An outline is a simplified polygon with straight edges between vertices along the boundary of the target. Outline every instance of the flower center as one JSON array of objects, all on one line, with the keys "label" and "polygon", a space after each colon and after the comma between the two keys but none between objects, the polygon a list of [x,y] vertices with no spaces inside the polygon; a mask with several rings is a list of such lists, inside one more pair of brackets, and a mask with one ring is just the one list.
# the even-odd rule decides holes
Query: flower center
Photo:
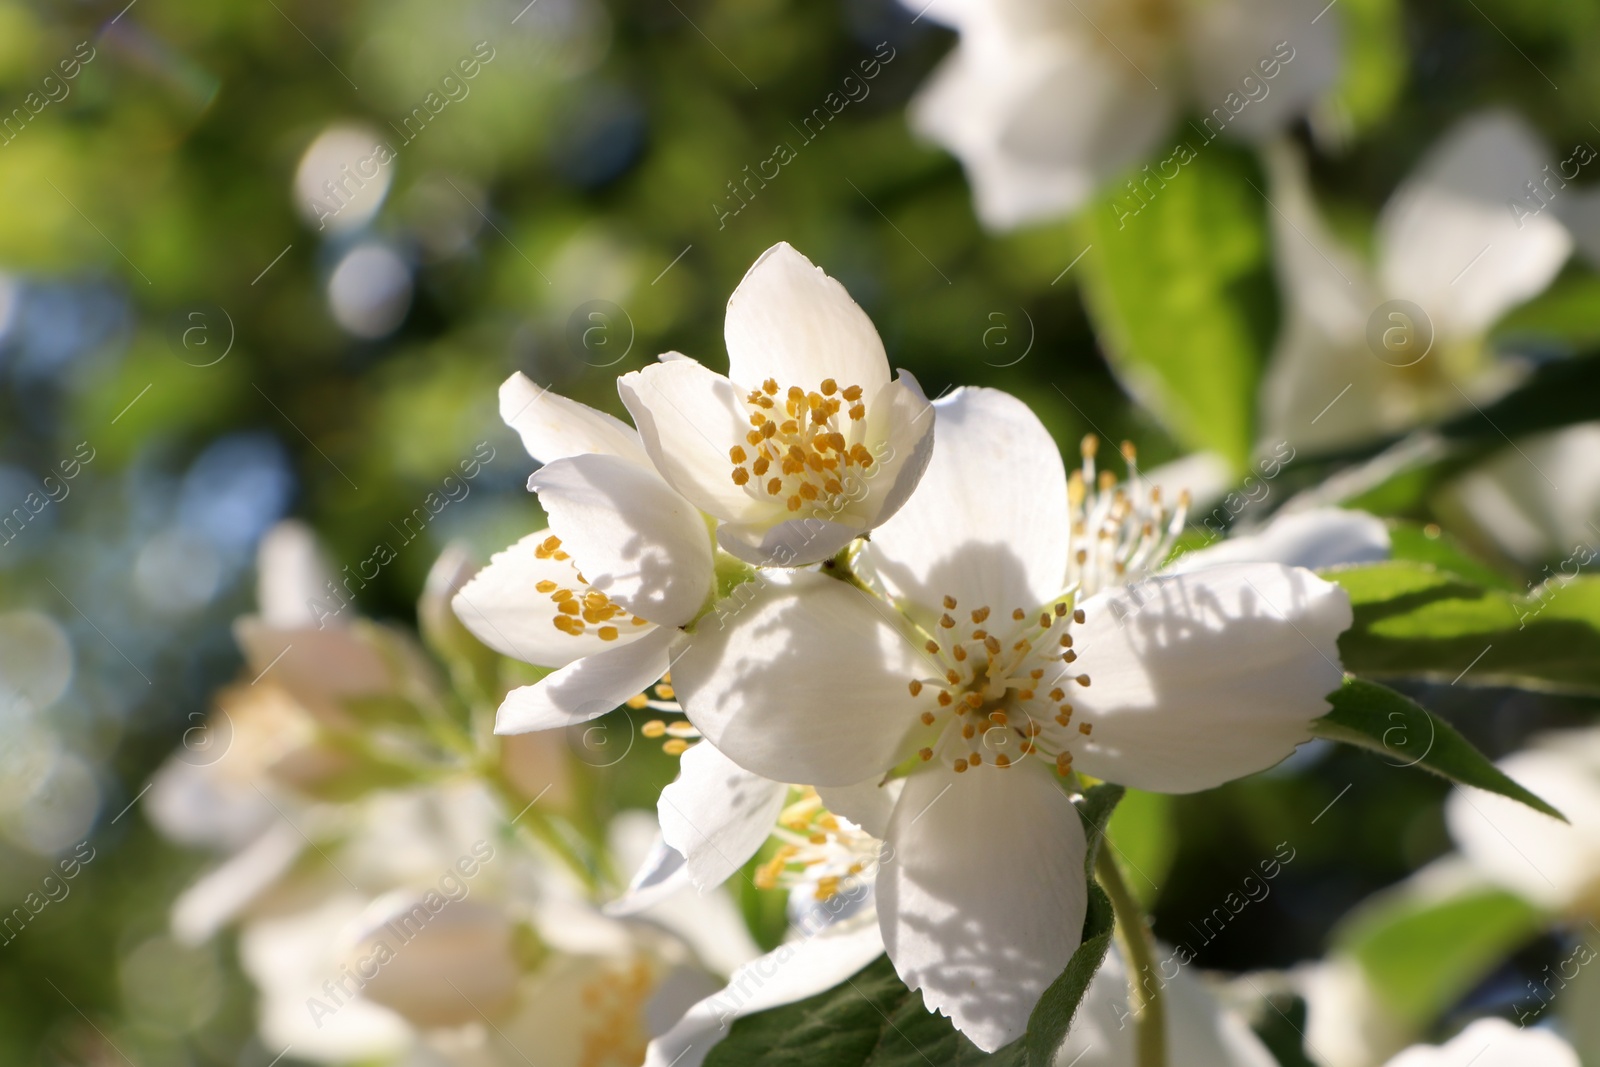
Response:
[{"label": "flower center", "polygon": [[1180,494],[1176,509],[1166,510],[1159,487],[1145,487],[1139,472],[1135,447],[1127,441],[1120,448],[1127,470],[1127,479],[1121,483],[1110,470],[1095,471],[1099,439],[1090,434],[1081,441],[1081,467],[1071,472],[1068,483],[1070,532],[1068,571],[1069,587],[1076,586],[1081,596],[1087,597],[1107,587],[1136,581],[1163,564],[1183,526],[1190,500],[1187,490]]},{"label": "flower center", "polygon": [[579,997],[587,1016],[581,1035],[582,1045],[578,1061],[582,1067],[624,1067],[642,1062],[649,1038],[642,1025],[647,1003],[656,991],[658,980],[653,968],[645,961],[637,959],[628,967],[608,965],[602,975],[583,984]]},{"label": "flower center", "polygon": [[[552,621],[556,629],[575,637],[585,635],[593,627],[596,635],[603,641],[613,641],[619,638],[621,625],[637,627],[649,625],[649,621],[634,615],[617,605],[603,592],[594,590],[574,565],[575,587],[568,587],[549,579],[540,580],[535,587],[538,593],[549,596],[558,610]],[[561,540],[552,534],[535,548],[536,558],[570,562],[570,556],[561,547]]]},{"label": "flower center", "polygon": [[826,810],[814,789],[804,786],[799,798],[781,812],[774,835],[782,842],[773,857],[756,871],[753,881],[757,888],[808,889],[816,900],[825,902],[845,892],[853,892],[858,881],[871,884],[878,861],[879,843],[860,828]]},{"label": "flower center", "polygon": [[1069,732],[1074,709],[1067,699],[1066,685],[1088,686],[1091,678],[1069,666],[1077,659],[1070,628],[1085,619],[1082,609],[1073,609],[1070,595],[1032,613],[1015,607],[1008,620],[990,624],[992,611],[987,605],[966,613],[970,623],[956,620],[957,599],[945,595],[936,639],[929,637],[923,648],[940,675],[910,680],[908,689],[914,698],[929,692],[933,700],[919,716],[929,742],[917,752],[924,763],[937,757],[958,773],[987,762],[1004,769],[1037,752],[1054,756],[1059,773],[1071,772],[1071,741],[1091,733],[1090,723],[1079,722],[1076,733]]},{"label": "flower center", "polygon": [[831,378],[821,382],[820,391],[807,392],[794,385],[779,399],[780,387],[772,378],[745,397],[752,429],[746,435],[746,446],[736,445],[729,449],[733,481],[757,498],[784,502],[790,511],[798,511],[809,502],[824,502],[836,513],[856,492],[861,478],[874,463],[874,457],[863,442],[866,413],[862,387],[856,384],[842,388]]}]

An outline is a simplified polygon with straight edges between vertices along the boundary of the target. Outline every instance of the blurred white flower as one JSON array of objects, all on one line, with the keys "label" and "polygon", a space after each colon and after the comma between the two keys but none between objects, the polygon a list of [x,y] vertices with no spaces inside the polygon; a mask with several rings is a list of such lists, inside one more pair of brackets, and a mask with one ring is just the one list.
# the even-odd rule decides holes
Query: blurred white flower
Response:
[{"label": "blurred white flower", "polygon": [[1164,137],[1186,110],[1201,116],[1201,145],[1222,133],[1254,141],[1282,128],[1332,86],[1341,67],[1338,17],[1316,18],[1316,5],[1267,0],[1080,0],[1065,5],[1036,0],[904,0],[905,5],[956,28],[961,40],[911,106],[912,125],[960,157],[974,189],[978,214],[987,226],[1001,229],[1068,213],[1083,204],[1102,184],[1167,146]]},{"label": "blurred white flower", "polygon": [[693,724],[736,764],[767,778],[869,790],[892,778],[906,778],[884,832],[896,859],[880,871],[876,888],[883,939],[901,977],[985,1051],[1021,1035],[1031,1009],[1077,947],[1086,903],[1081,817],[1053,778],[1078,767],[1100,778],[1154,791],[1193,792],[1269,767],[1295,750],[1341,680],[1336,639],[1351,623],[1348,597],[1308,572],[1274,564],[1229,564],[1137,580],[1160,565],[1178,523],[1136,485],[1124,496],[1095,475],[1090,449],[1070,483],[1049,433],[1021,401],[994,390],[969,388],[939,402],[940,436],[920,489],[860,550],[858,570],[905,618],[843,582],[805,571],[767,581],[724,630],[703,627],[674,664],[674,687]]},{"label": "blurred white flower", "polygon": [[883,345],[870,319],[839,284],[785,242],[769,248],[751,267],[729,300],[724,329],[730,367],[726,378],[677,353],[619,380],[619,388],[652,461],[667,481],[720,523],[717,543],[734,556],[756,566],[797,566],[821,561],[895,514],[916,486],[932,446],[934,417],[920,388],[907,372],[892,381]]},{"label": "blurred white flower", "polygon": [[1516,369],[1493,358],[1484,335],[1505,312],[1545,290],[1568,257],[1573,241],[1552,212],[1519,219],[1506,205],[1524,195],[1523,186],[1542,179],[1548,153],[1528,125],[1512,112],[1494,111],[1467,117],[1446,134],[1390,198],[1377,224],[1375,263],[1370,267],[1330,233],[1317,212],[1300,157],[1284,142],[1267,152],[1272,188],[1275,258],[1287,316],[1262,387],[1264,436],[1309,448],[1330,448],[1358,443],[1486,402],[1516,382]]},{"label": "blurred white flower", "polygon": [[[1559,566],[1569,579],[1593,562],[1600,542],[1600,422],[1587,422],[1521,439],[1443,487],[1438,507],[1457,511],[1505,553],[1526,565],[1566,556]],[[1563,578],[1554,565],[1544,573],[1552,580]]]},{"label": "blurred white flower", "polygon": [[1548,1030],[1519,1028],[1501,1019],[1482,1019],[1472,1023],[1448,1042],[1440,1046],[1415,1045],[1389,1060],[1385,1067],[1536,1067],[1580,1067],[1578,1056],[1566,1041]]},{"label": "blurred white flower", "polygon": [[1445,808],[1447,826],[1460,851],[1486,879],[1556,913],[1600,914],[1600,730],[1577,730],[1547,734],[1496,764],[1504,773],[1557,808],[1569,821],[1564,822],[1501,796],[1468,787],[1454,788]]}]

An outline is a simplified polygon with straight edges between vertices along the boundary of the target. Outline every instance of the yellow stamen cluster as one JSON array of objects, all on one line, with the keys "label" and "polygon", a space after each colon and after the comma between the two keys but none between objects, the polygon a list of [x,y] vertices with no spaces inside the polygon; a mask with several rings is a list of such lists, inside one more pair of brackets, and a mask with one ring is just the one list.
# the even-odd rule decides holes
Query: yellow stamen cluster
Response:
[{"label": "yellow stamen cluster", "polygon": [[813,789],[805,786],[797,799],[781,812],[773,834],[781,843],[772,858],[758,868],[752,880],[758,889],[790,889],[808,885],[817,900],[828,901],[853,885],[859,876],[871,877],[870,870],[876,867],[878,843],[858,828],[827,811]]},{"label": "yellow stamen cluster", "polygon": [[606,967],[606,973],[587,982],[580,988],[580,1000],[584,1014],[578,1063],[583,1067],[631,1067],[644,1059],[649,1036],[644,1027],[646,1005],[655,992],[659,977],[646,961],[636,959],[630,966]]},{"label": "yellow stamen cluster", "polygon": [[[656,740],[666,737],[661,747],[668,755],[681,756],[702,735],[691,723],[682,720],[671,722],[653,718],[640,725],[640,733],[647,739]],[[636,694],[624,702],[632,710],[650,709],[664,712],[682,714],[682,709],[676,700],[676,694],[671,682],[671,675],[669,671],[649,691]]]},{"label": "yellow stamen cluster", "polygon": [[1032,613],[1017,607],[996,632],[989,629],[994,612],[986,605],[958,616],[956,599],[948,595],[933,629],[939,639],[928,639],[924,647],[940,673],[908,681],[908,693],[914,698],[933,698],[917,717],[931,731],[917,734],[928,741],[915,754],[923,763],[942,758],[958,774],[988,762],[1003,769],[1047,748],[1062,775],[1070,773],[1072,757],[1066,746],[1090,733],[1090,724],[1082,721],[1076,734],[1069,733],[1075,707],[1067,700],[1067,685],[1089,686],[1089,675],[1066,670],[1077,658],[1070,627],[1085,622],[1084,611],[1073,608],[1069,596]]},{"label": "yellow stamen cluster", "polygon": [[[535,587],[537,592],[550,597],[557,609],[552,621],[556,629],[572,636],[581,636],[591,631],[603,641],[615,641],[621,636],[621,626],[641,627],[649,624],[647,620],[633,615],[611,601],[605,593],[592,589],[581,573],[576,573],[576,588],[565,586],[551,579],[540,580]],[[552,534],[535,548],[536,558],[543,560],[570,561],[570,556],[562,548],[560,539]]]},{"label": "yellow stamen cluster", "polygon": [[835,500],[843,495],[854,472],[865,472],[874,464],[874,456],[861,440],[866,413],[862,387],[854,384],[841,389],[832,378],[821,382],[820,391],[808,392],[792,385],[781,397],[777,381],[769,379],[745,397],[752,429],[746,434],[745,445],[734,445],[729,451],[733,481],[761,499],[781,500],[790,511],[798,511],[807,504]]},{"label": "yellow stamen cluster", "polygon": [[1176,507],[1168,512],[1159,487],[1145,487],[1139,472],[1136,449],[1130,441],[1122,443],[1121,454],[1127,470],[1127,479],[1120,483],[1111,471],[1095,470],[1099,439],[1090,434],[1080,443],[1081,465],[1069,475],[1070,552],[1068,564],[1069,584],[1076,584],[1080,596],[1088,596],[1108,586],[1136,580],[1161,566],[1182,529],[1190,501],[1188,491],[1181,492]]}]

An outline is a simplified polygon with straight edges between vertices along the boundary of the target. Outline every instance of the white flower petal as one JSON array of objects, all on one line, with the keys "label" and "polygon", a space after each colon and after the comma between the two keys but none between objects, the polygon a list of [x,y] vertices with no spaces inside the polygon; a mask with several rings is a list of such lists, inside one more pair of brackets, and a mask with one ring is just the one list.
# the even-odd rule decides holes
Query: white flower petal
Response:
[{"label": "white flower petal", "polygon": [[871,599],[845,583],[810,572],[797,572],[786,578],[775,577],[739,586],[717,615],[702,618],[689,645],[673,664],[673,686],[692,723],[733,762],[768,778],[824,785],[847,785],[886,771],[898,760],[902,740],[916,720],[917,708],[906,687],[909,680],[928,671]]},{"label": "white flower petal", "polygon": [[[1065,214],[1079,207],[1102,182],[1147,155],[1172,122],[1172,93],[1158,93],[1138,70],[1088,36],[1050,32],[1026,34],[965,31],[959,44],[919,92],[911,107],[911,123],[918,133],[944,146],[961,160],[973,187],[979,217],[989,228],[1004,229]],[[1160,80],[1170,72],[1160,61],[1149,73]]]},{"label": "white flower petal", "polygon": [[649,1044],[645,1067],[700,1067],[708,1053],[725,1036],[733,1019],[804,999],[827,990],[853,976],[883,952],[882,942],[875,924],[868,923],[843,932],[829,931],[802,941],[788,943],[732,972],[728,987],[691,1007],[677,1024]]},{"label": "white flower petal", "polygon": [[933,454],[917,490],[896,515],[876,529],[861,554],[864,563],[896,598],[935,612],[944,595],[954,596],[963,611],[984,606],[1006,613],[1017,607],[1030,611],[1060,593],[1065,580],[1069,527],[1066,478],[1058,448],[1046,428],[1023,402],[1003,392],[985,388],[964,388],[935,403],[937,430]]},{"label": "white flower petal", "polygon": [[692,885],[684,856],[665,842],[658,833],[649,851],[634,873],[627,888],[621,896],[603,906],[602,913],[614,917],[625,917],[637,914]]},{"label": "white flower petal", "polygon": [[549,463],[564,457],[587,453],[614,455],[640,465],[649,465],[636,433],[624,423],[610,415],[537,386],[522,373],[517,371],[501,385],[499,393],[500,414],[503,421],[518,433],[530,456],[541,463]]},{"label": "white flower petal", "polygon": [[554,529],[591,587],[636,615],[664,625],[680,625],[692,619],[706,601],[713,584],[712,543],[705,518],[649,468],[612,456],[582,455],[549,463],[529,479]]},{"label": "white flower petal", "polygon": [[172,905],[171,926],[175,938],[184,944],[197,945],[206,941],[235,919],[252,903],[289,871],[305,846],[305,840],[289,823],[279,821],[255,841],[203,876],[179,895]]},{"label": "white flower petal", "polygon": [[1476,1020],[1450,1041],[1440,1046],[1413,1046],[1389,1061],[1386,1067],[1536,1067],[1580,1067],[1579,1058],[1570,1045],[1555,1033],[1545,1030],[1516,1027],[1501,1018]]},{"label": "white flower petal", "polygon": [[788,786],[744,770],[708,743],[695,744],[681,757],[679,778],[662,790],[657,804],[663,840],[686,858],[691,879],[702,891],[717,887],[732,876],[756,853],[773,831],[788,794]]},{"label": "white flower petal", "polygon": [[1347,593],[1307,571],[1275,564],[1227,564],[1189,574],[1154,578],[1085,601],[1086,622],[1078,628],[1076,669],[1089,674],[1091,686],[1075,690],[1071,701],[1094,732],[1075,745],[1076,767],[1097,777],[1153,792],[1186,793],[1209,788],[1275,765],[1310,737],[1309,723],[1329,710],[1324,696],[1342,683],[1336,639],[1353,621]]},{"label": "white flower petal", "polygon": [[817,787],[817,792],[825,807],[830,811],[851,821],[873,837],[883,839],[888,834],[889,821],[903,787],[902,778],[881,784],[881,776],[873,777],[851,785]]},{"label": "white flower petal", "polygon": [[1168,573],[1187,573],[1225,563],[1280,563],[1286,566],[1319,569],[1388,559],[1392,542],[1385,522],[1365,512],[1329,507],[1277,515],[1260,532],[1233,537],[1182,556],[1168,569]]},{"label": "white flower petal", "polygon": [[1553,211],[1519,218],[1507,205],[1527,201],[1525,183],[1543,178],[1542,166],[1551,161],[1535,130],[1513,112],[1497,110],[1474,115],[1460,122],[1431,150],[1419,169],[1393,194],[1379,221],[1378,246],[1383,283],[1392,296],[1412,300],[1428,312],[1440,336],[1473,336],[1484,331],[1506,311],[1544,290],[1570,254],[1572,239]]},{"label": "white flower petal", "polygon": [[[1208,133],[1224,128],[1230,135],[1257,140],[1282,128],[1334,86],[1340,73],[1339,19],[1335,17],[1308,22],[1304,11],[1278,0],[1233,0],[1227,3],[1183,4],[1194,92]],[[1274,78],[1264,78],[1263,69],[1276,71]]]},{"label": "white flower petal", "polygon": [[750,427],[741,392],[733,383],[692,360],[683,359],[649,365],[618,380],[619,393],[637,425],[646,451],[664,479],[703,511],[730,522],[777,514],[777,505],[759,503],[733,481],[729,448],[743,444]]},{"label": "white flower petal", "polygon": [[757,388],[768,379],[774,379],[783,391],[795,385],[809,392],[817,390],[825,379],[833,378],[841,388],[859,384],[869,397],[889,380],[888,360],[875,326],[842,285],[785,242],[768,248],[745,275],[728,302],[724,336],[729,357],[729,379],[745,390]]},{"label": "white flower petal", "polygon": [[510,691],[497,711],[495,733],[510,734],[557,728],[584,723],[608,712],[655,683],[668,670],[670,646],[682,635],[673,627],[647,627],[642,637],[625,644],[614,643],[558,670],[534,684]]},{"label": "white flower petal", "polygon": [[[277,629],[290,629],[313,626],[319,621],[314,603],[328,596],[328,586],[335,581],[335,573],[311,528],[298,520],[285,520],[274,525],[262,538],[257,550],[258,577],[257,596],[260,617],[267,626]],[[341,620],[336,616],[332,621],[336,624]]]},{"label": "white flower petal", "polygon": [[870,400],[864,437],[868,441],[881,444],[882,450],[865,479],[870,501],[868,514],[873,525],[882,523],[899,511],[917,487],[931,459],[935,438],[935,410],[913,375],[901,369],[896,380],[885,384]]},{"label": "white flower petal", "polygon": [[1567,824],[1503,797],[1476,789],[1454,789],[1446,805],[1446,823],[1459,849],[1484,876],[1530,900],[1555,910],[1565,909],[1591,892],[1600,868],[1600,762],[1584,749],[1581,734],[1560,733],[1547,736],[1542,746],[1516,753],[1499,762],[1500,769],[1562,812],[1570,820]]},{"label": "white flower petal", "polygon": [[815,563],[831,557],[867,530],[864,525],[814,517],[782,520],[773,525],[766,522],[722,524],[717,531],[717,539],[722,548],[742,561],[758,567],[793,567]]},{"label": "white flower petal", "polygon": [[[583,588],[573,562],[539,557],[536,550],[551,534],[547,529],[530,534],[497,555],[452,597],[451,605],[458,618],[479,640],[502,654],[536,665],[559,667],[596,652],[617,647],[615,643],[602,640],[593,626],[576,636],[559,629],[553,624],[559,613],[551,594],[538,592],[538,582],[549,581],[580,596]],[[620,642],[636,641],[644,627],[621,626]]]},{"label": "white flower petal", "polygon": [[880,924],[886,949],[903,982],[921,991],[928,1008],[946,1015],[978,1047],[989,1053],[1021,1035],[1042,991],[1059,976],[1079,943],[1086,909],[1085,838],[1079,813],[1041,762],[1004,769],[986,766],[959,775],[940,769],[911,774],[894,814],[876,884]]}]

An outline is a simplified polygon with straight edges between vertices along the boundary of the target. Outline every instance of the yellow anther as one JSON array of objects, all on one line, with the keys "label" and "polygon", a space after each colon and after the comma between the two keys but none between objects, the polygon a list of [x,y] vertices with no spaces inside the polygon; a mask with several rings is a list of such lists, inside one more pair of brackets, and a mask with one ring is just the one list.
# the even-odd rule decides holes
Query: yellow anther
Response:
[{"label": "yellow anther", "polygon": [[943,707],[949,707],[953,702],[953,697],[947,692],[941,691],[937,697],[937,703]]},{"label": "yellow anther", "polygon": [[989,617],[991,608],[984,606],[971,612],[971,617],[974,624],[981,624]]},{"label": "yellow anther", "polygon": [[1080,686],[1087,687],[1089,686],[1091,681],[1089,676],[1086,674],[1080,674],[1074,679]]},{"label": "yellow anther", "polygon": [[963,758],[958,758],[953,762],[952,769],[957,773],[962,773],[966,771],[968,766],[966,760]]},{"label": "yellow anther", "polygon": [[1088,722],[1083,722],[1079,724],[1079,730],[1080,734],[1087,736],[1091,734],[1092,730],[1092,724]]},{"label": "yellow anther", "polygon": [[998,725],[1006,725],[1008,722],[1008,714],[1003,711],[998,710],[991,712],[989,717],[991,721]]},{"label": "yellow anther", "polygon": [[939,627],[947,629],[951,629],[955,627],[956,623],[955,619],[947,613],[942,615],[939,621]]},{"label": "yellow anther", "polygon": [[747,454],[742,446],[735,445],[729,450],[730,460],[736,464],[743,464],[747,458]]},{"label": "yellow anther", "polygon": [[648,706],[648,696],[644,693],[639,693],[630,697],[625,701],[625,705],[629,708],[635,710],[641,710]]},{"label": "yellow anther", "polygon": [[598,631],[598,635],[602,641],[613,641],[619,638],[619,631],[616,626],[601,626]]},{"label": "yellow anther", "polygon": [[1125,462],[1130,466],[1136,464],[1137,454],[1136,447],[1132,441],[1124,440],[1121,444],[1121,454]]},{"label": "yellow anther", "polygon": [[952,656],[959,662],[964,661],[967,657],[967,652],[964,645],[957,644],[952,649]]},{"label": "yellow anther", "polygon": [[657,693],[662,699],[667,700],[675,699],[675,690],[672,685],[665,681],[657,684],[655,688]]},{"label": "yellow anther", "polygon": [[1022,621],[1026,616],[1026,612],[1021,608],[1017,608],[1013,610],[1012,617],[1014,621]]},{"label": "yellow anther", "polygon": [[1059,643],[1064,648],[1071,648],[1074,643],[1074,639],[1070,633],[1066,633],[1061,636]]},{"label": "yellow anther", "polygon": [[1072,769],[1072,756],[1070,752],[1061,752],[1056,758],[1056,766],[1057,772],[1063,776],[1070,774]]},{"label": "yellow anther", "polygon": [[921,760],[925,762],[930,761],[933,757],[933,749],[926,747],[919,749],[919,756]]},{"label": "yellow anther", "polygon": [[979,766],[982,762],[982,755],[977,750],[969,753],[967,758],[971,766]]},{"label": "yellow anther", "polygon": [[556,582],[546,579],[536,583],[536,591],[542,594],[548,594],[558,587]]},{"label": "yellow anther", "polygon": [[750,479],[750,474],[748,470],[743,467],[736,467],[731,473],[732,480],[737,485],[742,486],[748,483]]},{"label": "yellow anther", "polygon": [[673,738],[662,744],[662,749],[667,755],[674,756],[680,756],[691,746],[687,740],[680,738]]},{"label": "yellow anther", "polygon": [[932,725],[936,720],[935,714],[929,711],[925,711],[921,713],[920,719],[924,725]]},{"label": "yellow anther", "polygon": [[1097,437],[1092,434],[1087,434],[1082,440],[1080,444],[1080,453],[1084,458],[1091,459],[1095,457],[1097,453],[1099,442]]},{"label": "yellow anther", "polygon": [[943,597],[943,605],[946,610],[954,610],[957,605],[956,599],[947,595]]},{"label": "yellow anther", "polygon": [[1066,603],[1057,603],[1054,608],[1054,612],[1057,617],[1064,617],[1067,613],[1068,609]]},{"label": "yellow anther", "polygon": [[861,398],[863,391],[862,387],[858,385],[851,385],[843,390],[841,395],[845,401],[853,403]]},{"label": "yellow anther", "polygon": [[952,685],[958,685],[961,681],[961,675],[956,671],[951,669],[946,671],[946,680]]},{"label": "yellow anther", "polygon": [[908,685],[910,695],[914,697],[918,696],[922,690],[924,684],[919,680],[911,680]]},{"label": "yellow anther", "polygon": [[1003,768],[1009,767],[1011,763],[1010,758],[1004,753],[1000,753],[995,758],[995,762],[998,767]]},{"label": "yellow anther", "polygon": [[928,640],[924,646],[926,651],[931,654],[937,654],[940,650],[938,643],[932,640]]},{"label": "yellow anther", "polygon": [[976,728],[973,723],[968,722],[963,726],[962,731],[963,737],[970,740],[976,735]]},{"label": "yellow anther", "polygon": [[1065,697],[1065,691],[1059,687],[1051,690],[1048,695],[1051,701],[1059,703]]},{"label": "yellow anther", "polygon": [[[666,735],[666,723],[661,720],[651,720],[641,725],[640,731],[643,736],[649,739],[656,739]],[[642,702],[639,706],[644,706]]]},{"label": "yellow anther", "polygon": [[821,391],[824,396],[831,396],[838,390],[838,386],[835,380],[831,378],[823,379],[820,387]]},{"label": "yellow anther", "polygon": [[1086,621],[1086,615],[1082,609],[1076,609],[1073,613],[1073,618],[1076,623],[1081,625]]},{"label": "yellow anther", "polygon": [[964,702],[975,711],[983,706],[983,698],[980,694],[969,692],[963,698]]}]

